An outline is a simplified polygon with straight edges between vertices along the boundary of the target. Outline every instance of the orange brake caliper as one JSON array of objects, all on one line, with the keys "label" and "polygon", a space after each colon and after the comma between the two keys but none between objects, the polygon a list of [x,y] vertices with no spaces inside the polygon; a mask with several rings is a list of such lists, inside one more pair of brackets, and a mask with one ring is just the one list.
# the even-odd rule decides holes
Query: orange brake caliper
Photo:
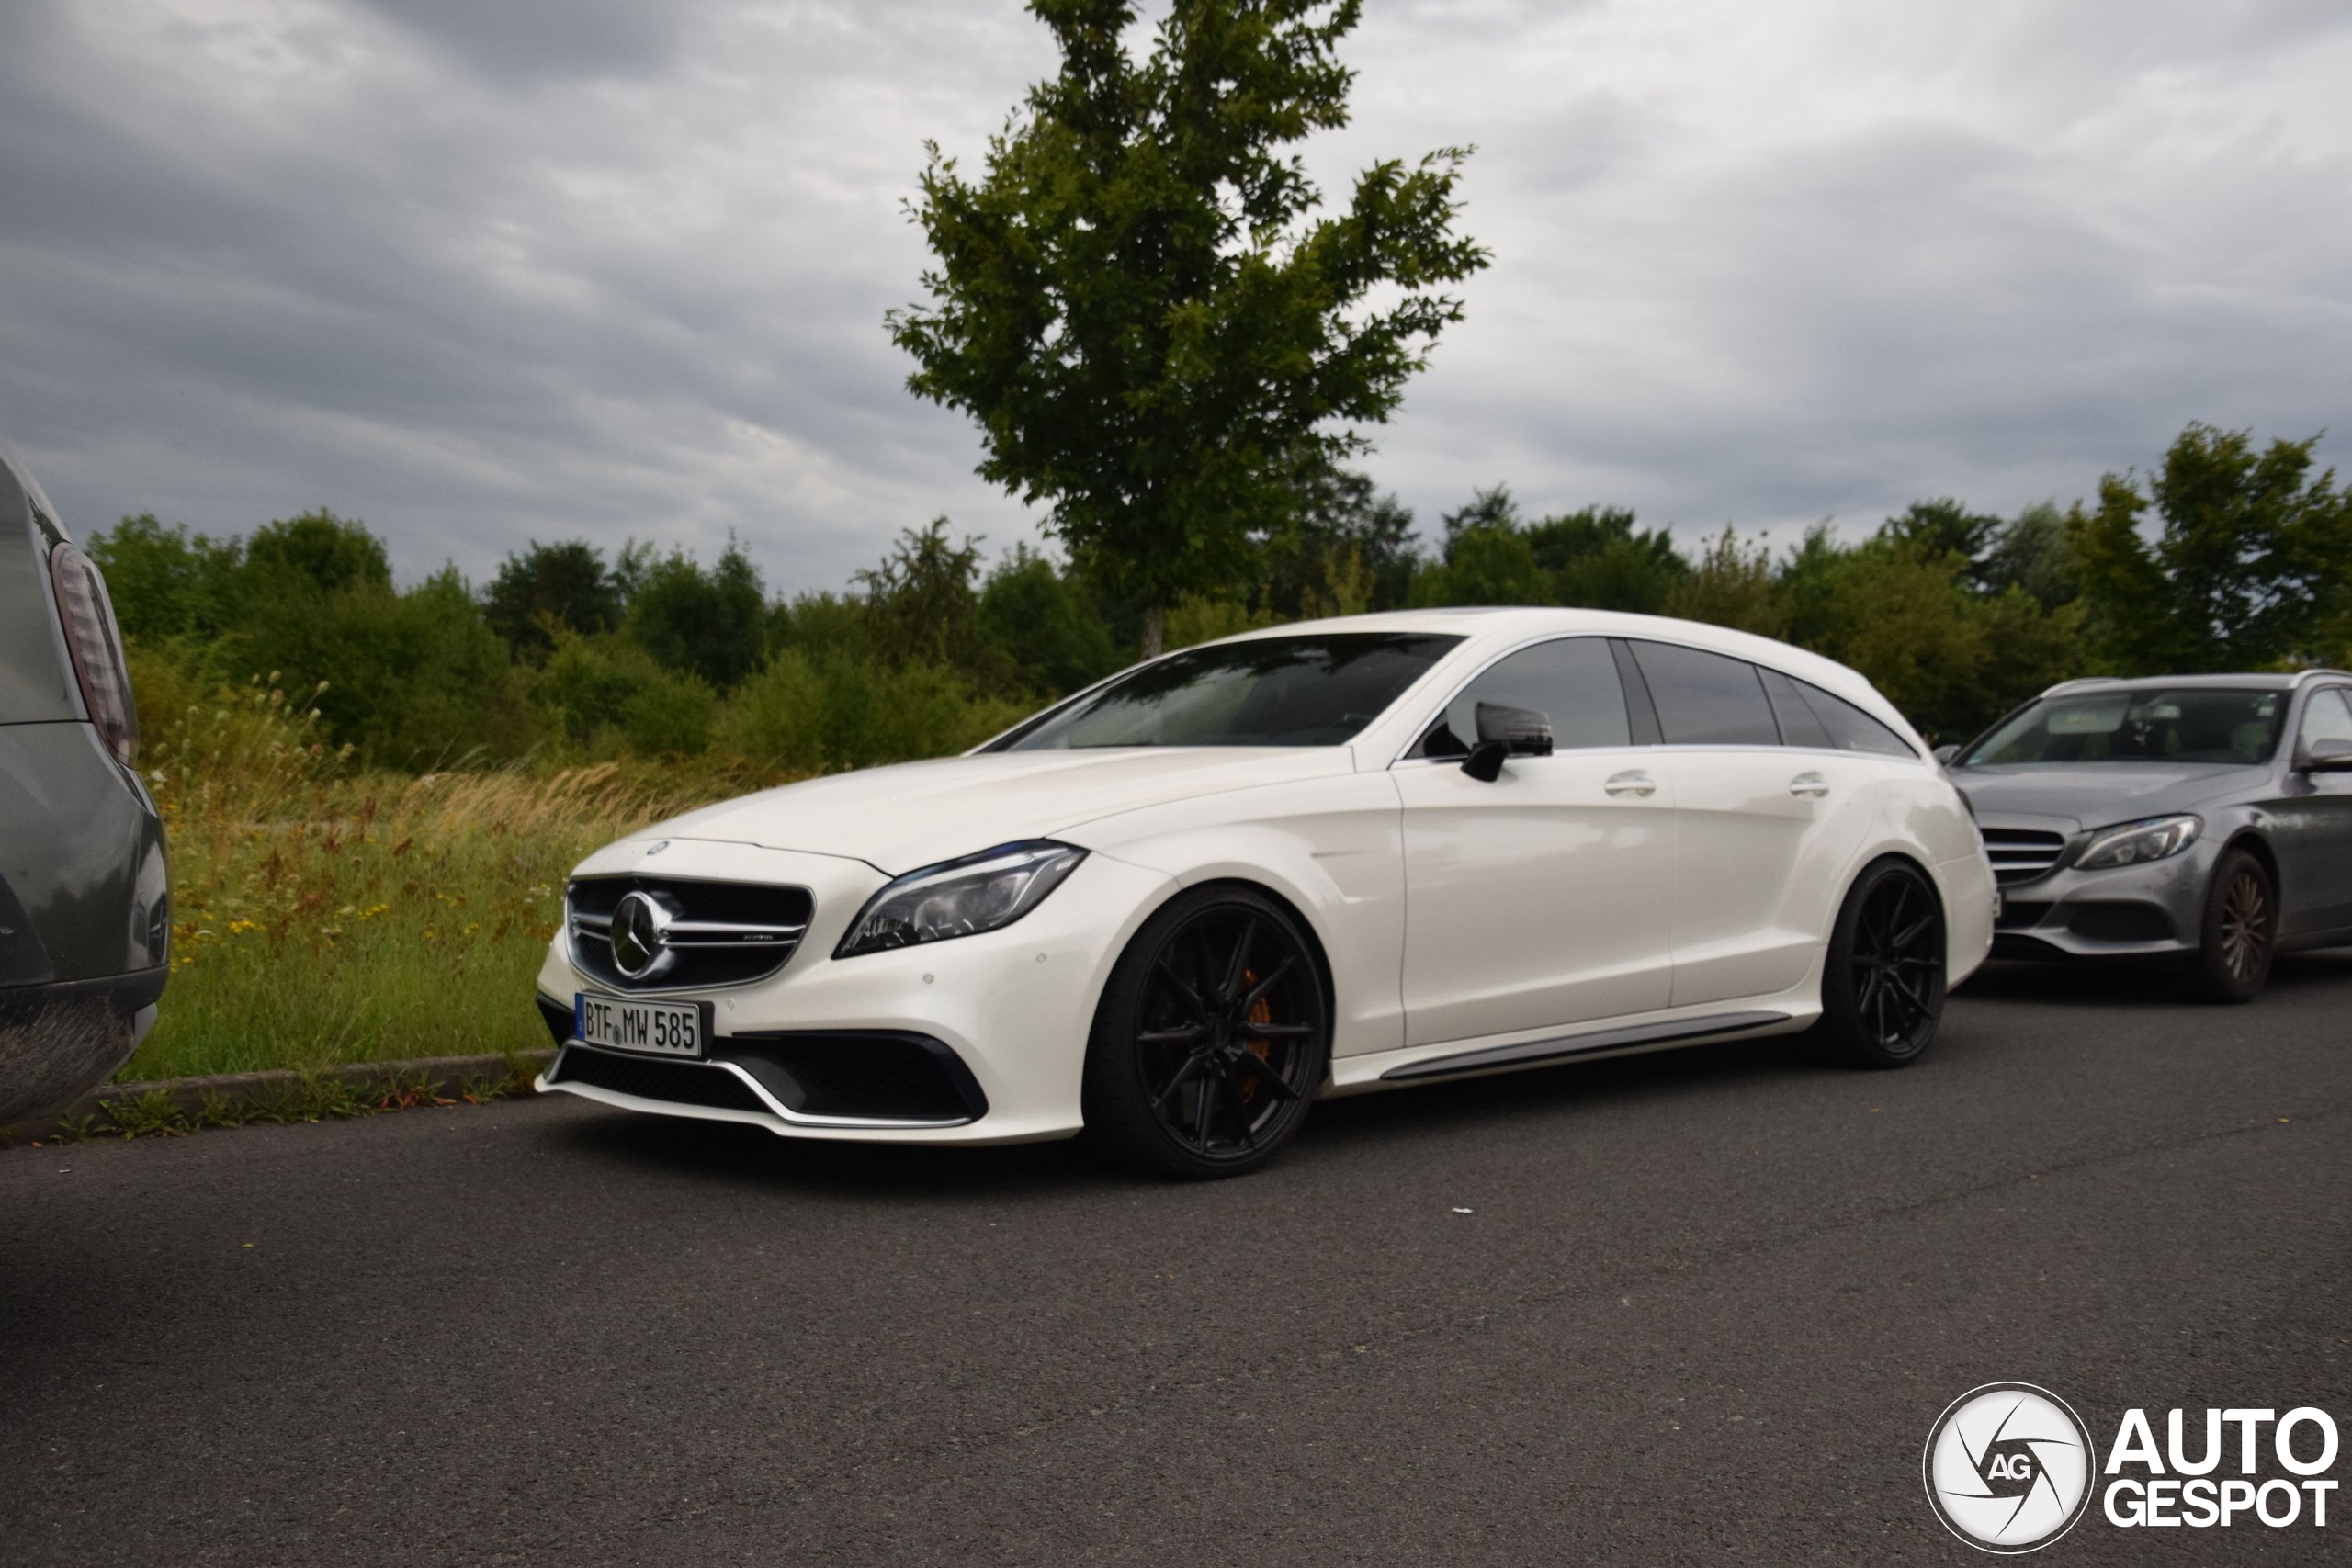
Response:
[{"label": "orange brake caliper", "polygon": [[[1272,1022],[1271,1002],[1261,997],[1252,1007],[1248,1014],[1249,1021],[1259,1023]],[[1241,1088],[1241,1096],[1245,1105],[1254,1097],[1258,1085],[1257,1077],[1252,1075],[1245,1078]],[[1270,1043],[1261,1040],[1250,1043],[1245,1048],[1262,1060],[1270,1057]],[[1258,978],[1254,971],[1245,970],[1244,985],[1255,986]]]}]

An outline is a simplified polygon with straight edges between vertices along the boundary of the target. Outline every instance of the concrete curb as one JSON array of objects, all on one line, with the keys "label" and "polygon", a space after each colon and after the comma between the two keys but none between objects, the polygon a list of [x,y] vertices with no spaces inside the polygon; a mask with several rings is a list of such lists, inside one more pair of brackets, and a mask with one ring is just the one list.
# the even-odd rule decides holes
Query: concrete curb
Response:
[{"label": "concrete curb", "polygon": [[137,1100],[161,1090],[184,1112],[193,1115],[215,1097],[239,1107],[268,1103],[322,1082],[341,1082],[360,1090],[423,1081],[443,1093],[470,1078],[491,1077],[526,1085],[530,1076],[554,1058],[553,1048],[517,1052],[340,1065],[308,1073],[288,1069],[103,1085],[47,1116],[0,1128],[0,1150],[59,1136],[67,1122],[105,1117],[108,1104]]}]

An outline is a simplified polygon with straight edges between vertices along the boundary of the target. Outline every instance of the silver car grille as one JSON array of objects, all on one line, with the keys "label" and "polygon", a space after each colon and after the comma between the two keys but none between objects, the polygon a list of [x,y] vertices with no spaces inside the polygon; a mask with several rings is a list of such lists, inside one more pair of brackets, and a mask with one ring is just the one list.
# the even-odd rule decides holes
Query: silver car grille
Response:
[{"label": "silver car grille", "polygon": [[2050,830],[1985,827],[1980,830],[1997,881],[2004,886],[2031,882],[2055,869],[2066,851],[2065,836]]},{"label": "silver car grille", "polygon": [[[797,949],[814,910],[811,894],[801,887],[626,875],[573,879],[566,890],[568,940],[575,967],[603,985],[628,990],[682,990],[743,985],[780,970]],[[659,960],[641,974],[626,974],[614,948],[613,924],[619,904],[631,894],[642,894],[661,906],[662,931]]]}]

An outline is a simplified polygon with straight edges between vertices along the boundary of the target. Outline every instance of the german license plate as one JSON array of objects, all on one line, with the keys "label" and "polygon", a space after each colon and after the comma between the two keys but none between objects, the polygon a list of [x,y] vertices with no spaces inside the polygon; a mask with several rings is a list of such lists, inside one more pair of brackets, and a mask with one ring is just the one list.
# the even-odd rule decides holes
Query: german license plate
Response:
[{"label": "german license plate", "polygon": [[709,1021],[709,1004],[640,1000],[582,993],[575,996],[575,1021],[578,1036],[584,1043],[603,1049],[699,1059],[704,1054]]}]

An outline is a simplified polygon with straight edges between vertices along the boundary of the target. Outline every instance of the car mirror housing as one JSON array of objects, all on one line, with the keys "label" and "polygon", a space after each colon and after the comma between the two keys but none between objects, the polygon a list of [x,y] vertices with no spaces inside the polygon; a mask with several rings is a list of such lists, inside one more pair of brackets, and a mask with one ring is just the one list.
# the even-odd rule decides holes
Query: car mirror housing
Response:
[{"label": "car mirror housing", "polygon": [[1554,751],[1554,734],[1547,716],[1540,711],[1482,702],[1476,704],[1475,717],[1478,742],[1501,742],[1510,755],[1549,756]]},{"label": "car mirror housing", "polygon": [[1504,741],[1498,740],[1484,740],[1475,746],[1462,761],[1461,768],[1464,773],[1483,783],[1495,783],[1499,777],[1510,750]]},{"label": "car mirror housing", "polygon": [[2300,761],[2301,771],[2312,773],[2335,773],[2352,772],[2352,740],[2332,738],[2312,740]]},{"label": "car mirror housing", "polygon": [[1933,758],[1939,764],[1949,767],[1960,754],[1960,745],[1948,743],[1935,748],[1932,753]]}]

